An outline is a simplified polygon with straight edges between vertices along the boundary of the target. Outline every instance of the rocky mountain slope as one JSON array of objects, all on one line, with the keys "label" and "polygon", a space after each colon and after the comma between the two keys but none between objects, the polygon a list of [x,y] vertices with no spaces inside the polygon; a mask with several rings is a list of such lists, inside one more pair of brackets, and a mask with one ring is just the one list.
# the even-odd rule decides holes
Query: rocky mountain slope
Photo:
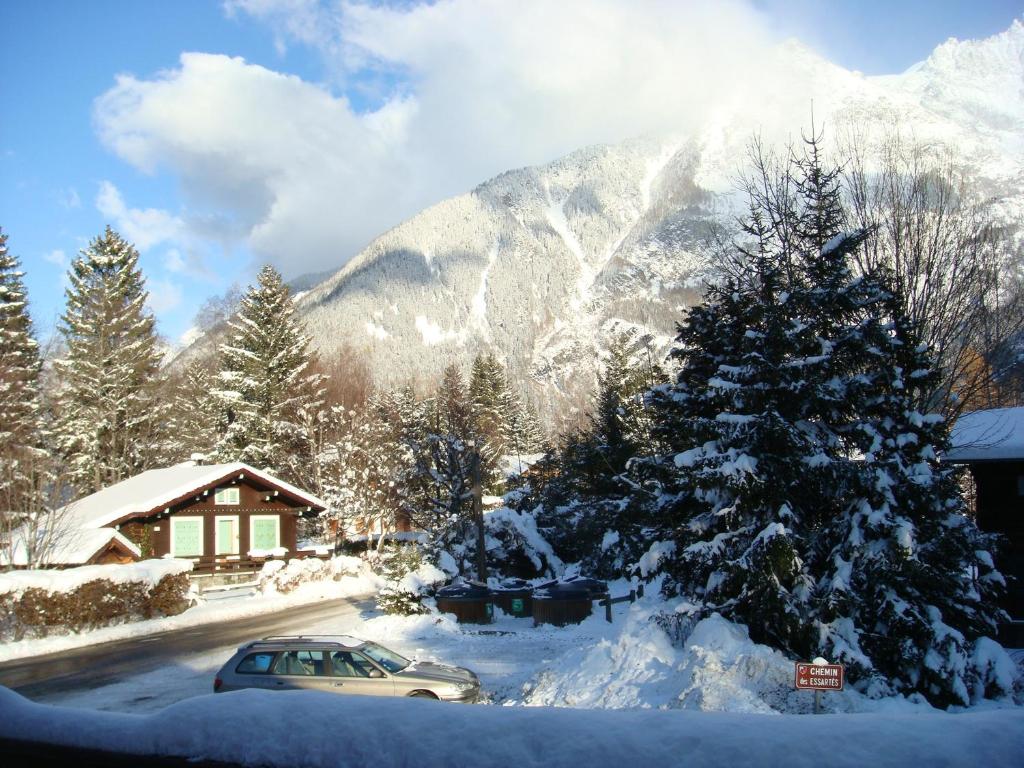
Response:
[{"label": "rocky mountain slope", "polygon": [[342,343],[366,348],[380,384],[432,383],[449,362],[467,364],[478,351],[493,350],[515,377],[530,381],[534,403],[549,416],[583,405],[594,382],[596,363],[612,332],[626,329],[656,357],[666,350],[680,307],[695,300],[706,261],[704,244],[713,227],[730,221],[740,208],[734,184],[755,131],[768,145],[784,144],[809,128],[812,104],[816,125],[839,134],[853,129],[870,141],[899,125],[917,141],[953,147],[989,194],[1000,198],[1005,217],[1019,221],[1024,211],[1024,25],[1017,21],[1008,31],[987,40],[943,43],[927,60],[898,76],[869,77],[834,66],[795,42],[782,45],[766,68],[773,76],[723,98],[697,135],[637,139],[617,145],[585,148],[547,165],[507,172],[460,196],[443,201],[384,234],[338,272],[301,296],[298,303],[319,350],[327,356]]}]

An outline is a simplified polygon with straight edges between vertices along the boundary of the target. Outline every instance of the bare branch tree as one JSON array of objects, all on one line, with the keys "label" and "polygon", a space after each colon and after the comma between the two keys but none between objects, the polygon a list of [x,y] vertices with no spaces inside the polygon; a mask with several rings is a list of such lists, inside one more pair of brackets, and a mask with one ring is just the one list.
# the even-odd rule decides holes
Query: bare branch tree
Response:
[{"label": "bare branch tree", "polygon": [[1000,384],[1007,372],[998,352],[1024,329],[1024,309],[1020,287],[1008,279],[1013,267],[1020,265],[1021,255],[1010,228],[998,222],[993,199],[983,199],[949,151],[907,140],[896,128],[879,142],[871,142],[865,135],[849,129],[840,139],[840,153],[844,158],[844,183],[851,228],[871,229],[874,234],[859,254],[860,268],[867,272],[883,266],[891,273],[896,295],[903,299],[905,312],[920,328],[923,342],[934,351],[943,379],[920,405],[927,410],[939,410],[952,419],[965,410],[1005,404],[1005,394]]}]

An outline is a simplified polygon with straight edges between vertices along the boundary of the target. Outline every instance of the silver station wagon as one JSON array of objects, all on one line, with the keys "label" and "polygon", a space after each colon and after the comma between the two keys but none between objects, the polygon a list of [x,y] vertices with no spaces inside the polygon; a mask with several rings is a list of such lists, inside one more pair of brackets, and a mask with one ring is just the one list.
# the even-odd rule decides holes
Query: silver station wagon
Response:
[{"label": "silver station wagon", "polygon": [[458,702],[476,702],[481,688],[477,676],[468,669],[427,662],[412,661],[375,643],[344,636],[274,636],[242,645],[217,674],[214,683],[215,693],[250,688],[277,690],[310,689],[344,694],[423,697]]}]

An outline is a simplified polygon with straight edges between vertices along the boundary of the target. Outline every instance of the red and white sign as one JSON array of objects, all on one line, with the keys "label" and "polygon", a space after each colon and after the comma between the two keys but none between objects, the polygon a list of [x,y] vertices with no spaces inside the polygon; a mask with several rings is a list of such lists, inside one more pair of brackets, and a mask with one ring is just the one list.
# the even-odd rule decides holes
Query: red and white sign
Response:
[{"label": "red and white sign", "polygon": [[795,673],[795,685],[797,689],[838,691],[844,688],[844,667],[840,664],[829,664],[823,665],[811,663],[797,662]]}]

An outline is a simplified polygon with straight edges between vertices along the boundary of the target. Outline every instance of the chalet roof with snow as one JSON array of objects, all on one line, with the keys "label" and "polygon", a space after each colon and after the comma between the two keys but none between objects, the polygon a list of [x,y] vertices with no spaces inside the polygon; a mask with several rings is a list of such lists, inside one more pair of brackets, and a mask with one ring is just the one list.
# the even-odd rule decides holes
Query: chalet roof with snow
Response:
[{"label": "chalet roof with snow", "polygon": [[946,457],[949,461],[963,463],[998,461],[1024,461],[1024,406],[976,411],[962,415],[953,426],[951,433],[951,448]]},{"label": "chalet roof with snow", "polygon": [[[64,531],[50,532],[41,531],[41,536],[47,540],[36,544],[43,546],[46,552],[42,559],[45,565],[76,565],[88,563],[99,553],[115,545],[137,558],[142,557],[138,547],[119,532],[111,528],[98,528],[96,529],[75,529],[72,535],[66,535]],[[0,566],[25,566],[29,565],[26,537],[29,532],[24,529],[19,529],[13,534],[11,543],[4,552],[0,552]]]},{"label": "chalet roof with snow", "polygon": [[147,471],[73,502],[58,510],[56,514],[72,528],[100,528],[153,514],[197,494],[236,478],[248,477],[315,511],[323,511],[327,507],[320,499],[269,474],[241,462],[207,465],[188,462],[179,465]]}]

